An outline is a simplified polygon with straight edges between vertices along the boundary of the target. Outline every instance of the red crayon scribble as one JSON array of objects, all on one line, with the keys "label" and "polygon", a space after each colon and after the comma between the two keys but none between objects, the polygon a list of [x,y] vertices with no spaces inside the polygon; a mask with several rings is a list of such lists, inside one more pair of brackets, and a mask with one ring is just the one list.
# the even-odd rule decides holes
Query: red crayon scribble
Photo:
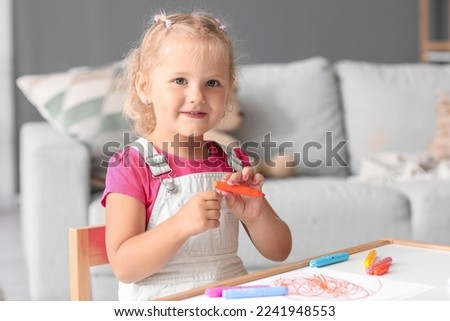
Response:
[{"label": "red crayon scribble", "polygon": [[382,286],[381,281],[375,278],[371,278],[372,285],[369,287],[360,285],[349,281],[328,276],[321,274],[301,274],[281,276],[274,280],[273,283],[278,286],[287,286],[289,289],[288,297],[296,299],[333,300],[357,300],[366,298],[380,291]]}]

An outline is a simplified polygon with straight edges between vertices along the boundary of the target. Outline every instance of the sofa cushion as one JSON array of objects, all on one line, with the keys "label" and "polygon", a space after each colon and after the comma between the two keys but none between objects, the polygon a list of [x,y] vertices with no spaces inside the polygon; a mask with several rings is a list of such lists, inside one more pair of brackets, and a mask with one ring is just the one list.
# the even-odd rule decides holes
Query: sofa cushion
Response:
[{"label": "sofa cushion", "polygon": [[450,216],[450,180],[446,179],[413,179],[394,182],[390,182],[389,187],[402,193],[410,199],[411,213],[411,224],[413,233],[411,237],[417,241],[429,242],[441,244],[449,244],[449,236]]},{"label": "sofa cushion", "polygon": [[124,92],[119,85],[118,75],[122,72],[122,62],[116,62],[104,66],[91,68],[87,67],[78,67],[64,72],[36,75],[25,75],[17,78],[17,84],[27,98],[37,109],[43,117],[55,128],[62,133],[67,134],[73,137],[87,145],[92,156],[92,171],[95,176],[103,177],[105,173],[105,167],[101,166],[102,161],[107,159],[102,150],[103,144],[107,142],[117,142],[122,146],[124,141],[124,132],[130,132],[129,128],[123,119],[122,113],[124,98]]},{"label": "sofa cushion", "polygon": [[450,89],[450,66],[419,64],[380,64],[350,61],[341,61],[336,64],[336,69],[340,85],[343,103],[350,162],[352,173],[359,173],[363,158],[377,153],[386,152],[425,153],[432,141],[436,128],[435,108],[439,91]]},{"label": "sofa cushion", "polygon": [[[280,217],[287,223],[292,232],[293,244],[291,254],[284,264],[334,251],[383,238],[410,238],[410,204],[407,196],[393,188],[380,185],[374,185],[342,178],[316,177],[297,177],[288,179],[266,180],[264,190],[267,199]],[[246,268],[252,271],[278,265],[270,261],[257,252],[246,234],[242,231],[239,241],[239,254],[243,260]]]},{"label": "sofa cushion", "polygon": [[[286,148],[286,152],[300,153],[301,161],[297,169],[297,174],[313,175],[346,175],[347,169],[343,164],[339,164],[329,151],[344,140],[342,117],[339,105],[337,89],[333,73],[330,64],[325,58],[315,57],[305,60],[288,63],[244,65],[238,71],[239,98],[246,118],[243,125],[235,134],[241,142],[247,142],[244,147],[250,155],[268,160],[269,151],[272,156],[287,143],[293,143]],[[276,145],[271,148],[263,148],[262,143],[266,134],[270,134],[270,141]],[[339,150],[339,155],[346,160],[345,147]],[[327,132],[331,133],[332,142],[327,142],[326,138]],[[313,163],[318,160],[323,162],[319,167],[308,162]],[[327,156],[332,159],[330,163],[326,164]],[[256,148],[253,143],[259,144]]]}]

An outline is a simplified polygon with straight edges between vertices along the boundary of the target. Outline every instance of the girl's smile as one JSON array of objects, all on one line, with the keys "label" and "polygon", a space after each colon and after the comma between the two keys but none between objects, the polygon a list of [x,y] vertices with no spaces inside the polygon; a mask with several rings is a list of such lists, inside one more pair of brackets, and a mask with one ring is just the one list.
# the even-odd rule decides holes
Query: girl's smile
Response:
[{"label": "girl's smile", "polygon": [[205,117],[206,117],[207,114],[203,112],[191,111],[193,112],[181,112],[181,114],[189,118],[196,119],[201,119]]}]

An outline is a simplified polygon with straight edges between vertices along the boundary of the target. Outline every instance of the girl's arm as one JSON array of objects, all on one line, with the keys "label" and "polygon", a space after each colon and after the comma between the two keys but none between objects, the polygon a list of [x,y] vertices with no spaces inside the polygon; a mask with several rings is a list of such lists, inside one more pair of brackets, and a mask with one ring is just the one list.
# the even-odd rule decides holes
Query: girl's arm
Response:
[{"label": "girl's arm", "polygon": [[147,230],[145,221],[146,213],[145,206],[135,198],[119,193],[111,193],[107,195],[106,210],[106,242],[108,258],[116,277],[122,282],[129,283],[138,281],[157,272],[172,258],[188,237],[219,226],[220,208],[220,195],[213,191],[199,193],[194,196],[174,215],[154,228]]},{"label": "girl's arm", "polygon": [[137,200],[129,196],[117,193],[112,193],[107,196],[106,211],[106,236],[107,254],[115,276],[121,281],[126,283],[138,281],[158,271],[176,252],[183,243],[186,237],[180,231],[177,231],[177,225],[174,221],[170,219],[159,225],[150,231],[146,232],[145,220],[146,214],[145,206]]},{"label": "girl's arm", "polygon": [[261,215],[253,219],[241,220],[247,233],[255,246],[262,255],[268,259],[275,261],[284,261],[290,254],[292,246],[292,241],[290,229],[284,221],[280,218],[278,216],[265,198],[263,200],[262,211]]},{"label": "girl's arm", "polygon": [[[260,253],[267,258],[276,261],[282,261],[286,259],[290,253],[292,246],[292,239],[290,230],[286,223],[279,217],[264,197],[256,197],[244,196],[226,192],[221,192],[225,197],[228,205],[233,214],[242,222],[251,240]],[[237,184],[243,184],[261,190],[265,178],[260,174],[256,173],[252,167],[245,167],[242,172],[230,173],[225,175],[222,180],[232,185]]]}]

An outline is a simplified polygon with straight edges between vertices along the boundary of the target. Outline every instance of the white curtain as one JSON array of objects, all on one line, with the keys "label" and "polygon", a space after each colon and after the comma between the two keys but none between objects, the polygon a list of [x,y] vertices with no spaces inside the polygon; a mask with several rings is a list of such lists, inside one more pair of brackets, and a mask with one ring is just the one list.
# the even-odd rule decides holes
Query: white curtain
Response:
[{"label": "white curtain", "polygon": [[0,95],[1,99],[0,112],[0,146],[1,150],[0,165],[0,206],[9,205],[14,197],[15,191],[15,171],[14,150],[13,146],[14,142],[13,136],[14,130],[13,95],[13,73],[12,68],[13,64],[12,45],[12,0],[0,0]]}]

